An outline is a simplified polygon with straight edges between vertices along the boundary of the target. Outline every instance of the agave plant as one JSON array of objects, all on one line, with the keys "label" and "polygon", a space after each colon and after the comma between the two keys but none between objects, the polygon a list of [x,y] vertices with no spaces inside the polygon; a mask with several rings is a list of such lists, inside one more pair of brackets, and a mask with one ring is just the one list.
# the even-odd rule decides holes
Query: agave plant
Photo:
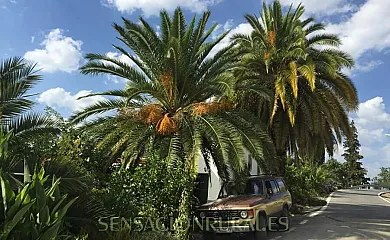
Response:
[{"label": "agave plant", "polygon": [[44,187],[48,177],[44,177],[44,169],[39,172],[35,172],[32,178],[32,182],[28,183],[21,189],[18,192],[14,192],[9,183],[4,177],[0,169],[0,179],[3,203],[0,208],[0,229],[1,227],[0,239],[4,240],[13,239],[38,239],[47,240],[56,239],[67,236],[61,234],[66,233],[63,225],[65,216],[69,208],[76,199],[68,200],[66,195],[61,195],[59,189],[60,179],[53,178],[51,186],[46,189]]}]

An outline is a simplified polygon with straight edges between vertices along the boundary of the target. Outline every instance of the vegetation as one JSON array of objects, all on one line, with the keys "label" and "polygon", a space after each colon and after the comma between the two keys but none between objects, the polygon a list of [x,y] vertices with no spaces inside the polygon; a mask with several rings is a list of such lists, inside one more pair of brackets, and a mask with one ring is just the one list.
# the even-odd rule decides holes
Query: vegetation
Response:
[{"label": "vegetation", "polygon": [[359,185],[367,183],[365,176],[367,172],[362,166],[362,162],[363,156],[359,154],[360,148],[360,144],[358,138],[358,134],[355,126],[353,120],[350,125],[351,129],[352,129],[353,135],[347,138],[344,144],[345,153],[342,155],[346,162],[346,173],[347,173],[346,177],[348,185],[352,186],[353,185]]},{"label": "vegetation", "polygon": [[379,174],[378,175],[378,182],[381,183],[389,183],[390,181],[390,168],[381,168],[381,170]]},{"label": "vegetation", "polygon": [[377,177],[376,176],[373,180],[373,183],[380,186],[381,187],[390,188],[390,167],[388,168],[382,167],[380,170],[380,172]]},{"label": "vegetation", "polygon": [[44,186],[49,177],[44,177],[44,169],[39,172],[35,172],[30,183],[28,183],[21,189],[17,193],[13,191],[9,183],[3,176],[0,170],[0,179],[2,191],[2,204],[0,209],[1,215],[1,227],[2,231],[0,235],[0,239],[37,239],[48,240],[61,237],[65,239],[67,236],[66,228],[64,228],[64,218],[70,206],[74,203],[75,199],[68,200],[66,195],[60,195],[59,187],[60,179],[53,178],[51,186],[45,190]]},{"label": "vegetation", "polygon": [[294,164],[287,165],[285,179],[288,185],[289,190],[292,194],[293,202],[300,205],[316,205],[318,204],[323,205],[323,203],[317,200],[317,198],[323,196],[325,192],[324,189],[325,185],[329,179],[329,174],[323,166],[314,166],[307,164],[298,167]]},{"label": "vegetation", "polygon": [[337,160],[333,158],[328,160],[324,166],[324,167],[329,174],[330,179],[336,186],[343,187],[348,187],[348,177],[347,179],[348,170],[346,166],[346,163],[341,163]]},{"label": "vegetation", "polygon": [[[125,88],[97,93],[86,96],[105,95],[106,99],[73,114],[69,122],[49,107],[44,114],[30,113],[34,103],[29,92],[42,77],[34,70],[35,65],[20,58],[14,58],[3,61],[0,66],[0,125],[0,175],[3,203],[0,209],[1,239],[173,239],[186,240],[190,237],[186,224],[194,203],[193,192],[198,169],[198,162],[202,156],[209,171],[211,164],[215,164],[223,181],[244,179],[249,173],[244,153],[246,149],[265,172],[284,176],[295,203],[304,205],[323,204],[317,199],[328,191],[325,187],[330,184],[346,186],[364,183],[366,171],[362,167],[358,134],[353,122],[349,124],[348,113],[358,107],[357,92],[351,80],[341,71],[354,65],[350,56],[337,48],[342,44],[337,36],[325,33],[325,26],[314,22],[312,18],[302,19],[304,8],[300,5],[295,9],[291,6],[286,13],[277,0],[271,5],[264,4],[259,18],[255,15],[244,15],[254,31],[249,35],[237,34],[225,48],[219,50],[219,45],[229,32],[212,39],[218,24],[208,25],[210,12],[205,12],[198,20],[195,16],[188,22],[180,8],[171,15],[161,10],[161,33],[157,34],[151,25],[141,17],[137,23],[123,18],[123,25],[113,24],[123,46],[114,46],[116,50],[131,60],[132,64],[100,54],[86,54],[87,63],[79,70],[86,75],[108,75],[127,80]],[[165,233],[144,232],[101,230],[100,221],[112,216],[130,219],[137,217],[162,219],[160,227],[169,228]],[[336,146],[345,138],[345,164],[331,158],[325,164],[325,154],[333,155]],[[387,182],[388,169],[383,169],[377,181]],[[174,220],[173,229],[169,229],[171,218]]]},{"label": "vegetation", "polygon": [[[21,58],[15,57],[0,62],[0,104],[1,108],[0,115],[1,136],[5,136],[2,144],[8,145],[8,141],[11,140],[10,152],[13,146],[25,146],[27,141],[45,134],[55,134],[59,132],[55,126],[55,122],[44,114],[34,113],[31,110],[35,103],[29,99],[32,96],[29,92],[42,78],[35,69],[35,64],[28,62]],[[20,165],[21,162],[24,162],[24,168],[28,170],[27,160],[28,156],[21,154],[17,151],[12,151],[16,153],[0,162],[2,167],[5,177],[13,182],[13,184],[21,184],[9,174],[12,169]],[[29,180],[29,174],[25,174],[24,180]],[[7,146],[2,146],[7,148]]]},{"label": "vegetation", "polygon": [[[314,23],[314,19],[301,19],[304,12],[303,6],[298,6],[294,12],[291,7],[285,15],[279,2],[275,1],[271,6],[264,5],[259,19],[256,15],[245,15],[246,19],[254,29],[251,35],[236,35],[234,39],[239,45],[244,54],[236,74],[239,79],[239,86],[247,86],[247,90],[240,96],[240,106],[253,112],[269,126],[269,133],[273,140],[279,164],[279,174],[284,175],[285,168],[288,155],[299,157],[311,156],[321,163],[325,161],[325,149],[329,155],[333,155],[335,145],[341,142],[343,136],[351,134],[347,112],[357,109],[358,103],[357,92],[351,80],[341,72],[343,68],[350,68],[355,64],[349,55],[337,49],[341,43],[338,36],[319,32],[326,28],[322,23]],[[268,101],[263,98],[264,92],[270,92],[273,97]]]},{"label": "vegetation", "polygon": [[40,134],[51,132],[57,133],[57,129],[53,125],[53,121],[46,116],[41,114],[33,113],[30,111],[34,105],[33,101],[29,100],[29,97],[33,96],[29,92],[42,78],[35,69],[35,64],[30,63],[20,58],[15,57],[5,60],[0,63],[0,79],[1,83],[0,94],[0,105],[2,110],[0,114],[0,123],[4,132],[8,132],[12,131],[16,138],[14,138],[15,141],[25,139],[31,137],[35,137]]},{"label": "vegetation", "polygon": [[344,164],[333,158],[327,160],[325,164],[320,164],[309,159],[305,159],[298,161],[295,159],[290,159],[291,163],[287,165],[286,174],[286,179],[296,204],[311,205],[315,202],[317,197],[321,197],[325,193],[329,193],[329,190],[324,187],[327,186],[331,186],[334,188],[345,188],[368,183],[368,179],[365,177],[367,170],[363,168],[361,160],[363,156],[359,154],[360,143],[359,143],[357,130],[354,125],[353,120],[350,125],[353,133],[353,137],[347,137],[344,142],[345,152],[343,155],[345,159]]},{"label": "vegetation", "polygon": [[214,161],[222,178],[228,180],[231,174],[242,174],[245,170],[244,146],[265,169],[264,161],[272,152],[272,144],[264,128],[243,112],[230,111],[234,107],[230,99],[233,78],[228,71],[234,66],[232,46],[228,46],[212,56],[208,55],[214,48],[228,33],[223,34],[211,42],[206,42],[217,26],[217,24],[205,31],[210,12],[206,12],[198,22],[194,18],[188,23],[179,7],[171,18],[166,11],[161,11],[161,37],[153,29],[144,19],[140,18],[141,25],[123,18],[123,26],[114,25],[120,39],[136,56],[132,55],[120,46],[114,47],[134,62],[136,66],[132,66],[113,58],[97,54],[87,54],[88,63],[80,69],[83,74],[108,74],[127,79],[126,90],[115,90],[92,95],[105,95],[117,98],[100,102],[75,114],[71,119],[76,123],[92,115],[113,110],[118,110],[117,116],[97,119],[86,126],[90,129],[101,131],[102,141],[98,144],[112,147],[112,157],[121,159],[123,166],[133,166],[138,164],[145,155],[147,148],[156,149],[162,159],[167,158],[174,164],[182,164],[182,170],[187,178],[187,183],[182,193],[179,214],[175,225],[179,238],[187,239],[187,231],[181,232],[182,228],[178,226],[187,221],[190,207],[190,199],[194,186],[200,154],[206,159],[208,167]]},{"label": "vegetation", "polygon": [[120,169],[112,174],[110,177],[108,185],[101,194],[107,208],[127,219],[134,219],[138,217],[146,219],[160,219],[161,226],[157,226],[161,229],[170,227],[170,220],[177,218],[181,194],[185,186],[185,177],[180,170],[181,166],[171,165],[169,159],[160,159],[156,153],[149,151],[148,159],[133,169]]},{"label": "vegetation", "polygon": [[[82,166],[76,167],[75,159],[66,157],[71,151],[61,152],[69,130],[64,131],[65,123],[51,110],[44,114],[30,112],[35,103],[29,99],[33,96],[28,93],[41,78],[34,69],[35,65],[17,57],[3,61],[0,68],[0,79],[1,85],[0,94],[2,111],[1,120],[2,127],[0,137],[0,168],[4,184],[3,195],[7,194],[6,204],[15,206],[15,210],[9,213],[8,218],[1,218],[0,225],[8,228],[9,224],[14,225],[10,231],[15,227],[29,228],[22,233],[21,238],[36,238],[45,236],[46,231],[57,233],[65,232],[71,236],[80,232],[97,232],[97,217],[108,213],[92,196],[88,182],[81,170]],[[66,211],[62,211],[65,216],[50,216],[51,221],[44,222],[30,218],[33,224],[35,220],[36,225],[29,225],[10,221],[9,217],[24,204],[31,204],[29,211],[24,214],[32,214],[44,211],[40,215],[44,216],[46,209],[53,210],[49,212],[55,215],[61,205],[55,207],[58,202],[45,201],[48,205],[41,209],[42,205],[36,207],[34,202],[38,201],[40,205],[44,199],[52,199],[53,195],[37,196],[38,200],[34,200],[36,196],[30,194],[27,190],[36,191],[35,188],[38,183],[34,183],[34,176],[39,176],[44,189],[51,188],[50,183],[57,183],[61,197],[67,195],[73,202]],[[25,221],[26,217],[22,213],[17,221]],[[21,204],[14,195],[25,198]],[[10,232],[11,236],[19,236],[20,233]],[[65,228],[58,230],[58,224]],[[21,231],[19,228],[14,231]],[[61,181],[56,180],[61,177]],[[9,189],[4,186],[9,185]],[[2,210],[6,211],[7,207]]]}]

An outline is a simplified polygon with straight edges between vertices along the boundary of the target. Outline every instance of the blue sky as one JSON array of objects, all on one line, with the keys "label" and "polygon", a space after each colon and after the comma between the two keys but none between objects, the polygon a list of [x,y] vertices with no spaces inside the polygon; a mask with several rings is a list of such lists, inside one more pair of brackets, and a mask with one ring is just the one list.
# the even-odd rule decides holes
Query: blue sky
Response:
[{"label": "blue sky", "polygon": [[[49,104],[66,117],[70,115],[72,111],[80,109],[102,98],[97,97],[76,101],[78,97],[88,93],[111,89],[123,88],[123,80],[103,76],[99,77],[82,76],[76,69],[84,63],[83,56],[90,52],[106,54],[128,61],[112,49],[112,44],[118,44],[115,31],[110,27],[113,22],[120,23],[122,16],[136,22],[141,14],[158,30],[159,21],[158,16],[159,9],[164,8],[171,11],[179,5],[184,9],[188,18],[207,9],[212,11],[211,22],[216,22],[220,24],[217,34],[230,28],[233,34],[237,32],[247,33],[251,30],[243,18],[244,13],[258,13],[261,9],[261,1],[257,0],[81,0],[0,0],[0,26],[2,30],[0,41],[0,54],[3,59],[12,56],[21,56],[37,62],[45,79],[33,90],[41,95],[37,96],[38,110]],[[317,20],[328,23],[328,32],[339,34],[344,44],[341,48],[353,56],[357,63],[356,68],[348,71],[357,87],[361,104],[359,111],[350,115],[356,122],[359,130],[365,167],[369,169],[369,176],[375,176],[381,166],[390,166],[390,80],[388,76],[390,63],[390,0],[280,0],[283,5],[303,3],[307,10],[304,16],[314,16]],[[220,47],[229,42],[227,37]],[[336,155],[342,154],[342,148]]]}]

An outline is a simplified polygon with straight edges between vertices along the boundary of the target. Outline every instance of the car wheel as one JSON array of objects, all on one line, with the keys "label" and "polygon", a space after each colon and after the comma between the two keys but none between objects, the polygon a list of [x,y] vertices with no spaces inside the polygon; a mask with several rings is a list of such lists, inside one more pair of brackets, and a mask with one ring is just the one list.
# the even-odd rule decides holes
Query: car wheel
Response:
[{"label": "car wheel", "polygon": [[255,232],[254,233],[254,240],[266,240],[267,238],[267,219],[265,215],[259,215],[257,219]]},{"label": "car wheel", "polygon": [[278,220],[279,231],[288,231],[290,227],[290,215],[287,206],[284,206],[280,217]]},{"label": "car wheel", "polygon": [[203,232],[202,239],[205,240],[214,240],[215,238],[215,234],[210,232]]}]

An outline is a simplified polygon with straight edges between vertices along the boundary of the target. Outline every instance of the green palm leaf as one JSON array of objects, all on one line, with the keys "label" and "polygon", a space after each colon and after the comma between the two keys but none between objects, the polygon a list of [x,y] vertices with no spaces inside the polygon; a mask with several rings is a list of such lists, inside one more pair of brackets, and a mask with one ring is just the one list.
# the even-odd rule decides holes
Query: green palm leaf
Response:
[{"label": "green palm leaf", "polygon": [[[283,12],[279,0],[270,5],[264,4],[259,17],[255,15],[244,15],[248,22],[253,27],[253,32],[249,35],[236,35],[233,40],[241,52],[240,63],[234,70],[234,76],[238,79],[236,85],[240,91],[238,97],[239,108],[249,110],[268,126],[280,163],[280,174],[284,174],[284,168],[288,154],[298,157],[308,154],[325,154],[325,149],[332,156],[335,143],[349,134],[347,112],[355,110],[358,105],[357,91],[350,79],[341,73],[342,68],[352,68],[355,62],[348,54],[337,49],[341,43],[340,39],[335,35],[324,33],[325,25],[321,23],[315,23],[313,18],[301,19],[305,9],[299,4],[294,10],[291,5],[287,12]],[[251,89],[255,86],[268,89],[274,98],[267,102],[262,95],[257,96]]]}]

